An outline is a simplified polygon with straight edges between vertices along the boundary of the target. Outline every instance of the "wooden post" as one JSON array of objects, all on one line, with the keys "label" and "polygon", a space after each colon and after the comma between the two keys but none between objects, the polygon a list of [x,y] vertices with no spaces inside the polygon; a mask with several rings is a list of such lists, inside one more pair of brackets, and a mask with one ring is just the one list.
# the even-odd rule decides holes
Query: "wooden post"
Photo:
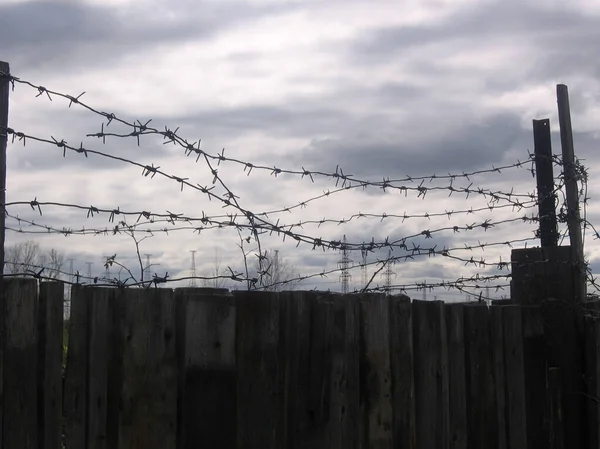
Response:
[{"label": "wooden post", "polygon": [[533,120],[534,148],[539,208],[539,236],[542,247],[549,247],[556,246],[558,241],[558,236],[555,206],[554,181],[551,142],[550,122],[548,118],[541,120]]},{"label": "wooden post", "polygon": [[568,89],[566,85],[559,84],[556,88],[560,129],[565,184],[567,207],[568,225],[573,262],[576,264],[579,277],[576,286],[578,295],[575,302],[586,301],[586,272],[584,263],[583,242],[582,237],[580,212],[576,174],[575,170],[573,136],[568,93]]},{"label": "wooden post", "polygon": [[4,247],[5,243],[5,211],[4,207],[6,200],[6,153],[8,138],[8,134],[6,129],[8,126],[9,89],[10,82],[7,76],[10,72],[10,68],[8,62],[0,61],[0,280],[4,271],[5,251]]}]

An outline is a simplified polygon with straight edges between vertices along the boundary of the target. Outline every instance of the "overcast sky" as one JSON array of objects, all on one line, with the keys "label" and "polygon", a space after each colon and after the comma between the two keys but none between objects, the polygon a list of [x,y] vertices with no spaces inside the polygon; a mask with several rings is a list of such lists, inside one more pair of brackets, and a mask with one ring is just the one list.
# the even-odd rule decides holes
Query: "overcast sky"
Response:
[{"label": "overcast sky", "polygon": [[[225,155],[246,162],[289,169],[334,172],[338,166],[359,179],[376,181],[414,176],[458,174],[513,164],[533,150],[532,119],[551,119],[554,153],[560,154],[555,88],[560,82],[569,86],[576,154],[590,170],[588,219],[600,221],[595,182],[600,134],[600,4],[596,1],[468,1],[342,2],[248,1],[38,1],[0,0],[0,59],[9,62],[13,76],[74,96],[85,91],[82,102],[132,122],[140,119],[163,131],[166,127],[191,142],[202,139],[202,150],[215,155],[225,147]],[[30,141],[8,145],[7,203],[36,200],[132,211],[172,212],[197,217],[235,213],[202,193],[160,176],[144,178],[139,167],[93,155],[63,154],[60,148]],[[85,137],[102,129],[126,133],[132,131],[75,105],[55,96],[52,102],[29,87],[17,84],[10,97],[9,127],[39,137],[55,139],[154,166],[197,185],[210,186],[214,177],[205,163],[186,156],[181,146],[165,145],[159,136],[142,136],[139,147],[134,139]],[[349,219],[353,214],[424,215],[486,206],[483,197],[429,191],[423,200],[413,192],[372,188],[343,191],[284,213],[272,213],[264,220],[281,225],[321,219]],[[244,270],[236,229],[205,230],[199,234],[164,223],[148,227],[170,229],[140,243],[140,254],[151,254],[152,273],[189,276],[192,250],[196,251],[197,274],[210,276],[216,254],[235,271]],[[257,214],[293,206],[335,188],[336,179],[302,177],[254,170],[248,177],[243,165],[223,162],[217,172],[243,208]],[[350,243],[396,240],[427,230],[515,218],[537,210],[516,211],[506,208],[448,217],[397,219],[362,218],[345,224],[307,224],[295,230],[308,237],[338,240],[345,234]],[[7,232],[7,245],[34,238],[45,248],[56,248],[74,260],[74,269],[85,273],[89,261],[94,275],[103,275],[102,258],[116,253],[118,261],[136,270],[135,243],[125,236],[65,236]],[[396,284],[449,281],[475,274],[504,274],[493,267],[477,268],[440,257],[418,257],[393,266]],[[533,237],[536,224],[516,223],[456,233],[452,229],[406,242],[444,249]],[[336,268],[341,256],[337,251],[323,251],[274,235],[261,236],[261,249],[279,250],[279,256],[304,276]],[[85,210],[45,206],[42,217],[28,205],[7,207],[10,214],[58,228],[113,228],[107,213],[88,218]],[[455,180],[453,185],[525,194],[535,191],[535,182],[526,167]],[[480,250],[452,252],[456,256],[491,262],[510,261],[510,247],[499,245]],[[304,282],[304,288],[340,290],[339,272]],[[599,266],[600,248],[590,233],[586,240],[586,254],[593,267]],[[360,268],[352,269],[351,289],[362,287]],[[8,218],[7,226],[30,231],[35,228]],[[368,255],[369,263],[386,256],[386,250]],[[429,186],[448,186],[448,179],[424,183]],[[217,183],[213,192],[222,197],[227,192]],[[360,252],[349,255],[355,265],[361,261]],[[448,294],[436,290],[426,294],[443,298]],[[372,285],[385,283],[378,275]],[[377,267],[368,267],[369,279]],[[422,292],[408,292],[419,299]]]}]

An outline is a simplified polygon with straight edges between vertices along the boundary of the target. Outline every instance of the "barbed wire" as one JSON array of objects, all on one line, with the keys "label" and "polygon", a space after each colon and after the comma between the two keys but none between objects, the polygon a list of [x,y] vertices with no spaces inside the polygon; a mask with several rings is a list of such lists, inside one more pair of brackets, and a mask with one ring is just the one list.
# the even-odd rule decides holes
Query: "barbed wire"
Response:
[{"label": "barbed wire", "polygon": [[[107,138],[136,139],[138,147],[142,136],[159,136],[164,143],[179,146],[187,157],[194,156],[196,162],[203,161],[212,177],[211,187],[194,183],[187,177],[171,174],[153,164],[145,164],[123,157],[84,147],[82,141],[79,147],[69,145],[64,139],[44,138],[7,128],[0,130],[24,145],[30,140],[62,149],[65,158],[68,150],[86,156],[93,155],[142,168],[142,176],[153,178],[157,175],[178,183],[181,191],[186,187],[197,191],[226,208],[234,209],[235,213],[195,217],[173,212],[127,211],[116,208],[101,208],[70,203],[32,200],[8,202],[2,206],[7,217],[16,220],[19,227],[6,226],[7,230],[22,233],[76,235],[114,235],[124,232],[136,232],[149,234],[185,231],[200,232],[213,229],[233,228],[238,232],[243,245],[242,231],[248,231],[255,245],[259,264],[258,277],[250,276],[244,248],[245,274],[231,270],[229,276],[172,278],[166,272],[164,276],[154,275],[153,280],[143,280],[126,285],[111,279],[93,278],[94,283],[102,281],[107,285],[126,286],[148,286],[193,279],[213,280],[223,278],[267,289],[340,272],[347,268],[335,268],[270,284],[263,282],[262,277],[268,274],[271,264],[261,246],[260,236],[277,235],[296,242],[296,248],[301,244],[311,245],[312,249],[372,252],[384,249],[392,249],[403,253],[365,264],[377,268],[371,280],[361,291],[380,291],[383,287],[371,287],[372,280],[386,265],[419,257],[434,257],[439,255],[469,267],[507,269],[511,262],[491,262],[481,258],[456,256],[454,252],[480,250],[494,246],[509,246],[536,241],[540,230],[534,231],[535,237],[464,245],[460,247],[438,249],[436,245],[430,247],[408,242],[418,238],[430,239],[436,233],[469,231],[480,229],[487,231],[501,225],[519,222],[538,223],[541,217],[525,215],[494,221],[490,218],[470,224],[423,229],[407,236],[359,243],[318,237],[295,231],[305,226],[342,225],[364,219],[392,220],[429,219],[436,217],[453,217],[510,208],[514,212],[533,208],[545,199],[534,193],[515,193],[514,188],[507,192],[474,186],[471,178],[479,175],[500,174],[508,170],[525,169],[535,176],[535,156],[529,152],[526,160],[484,169],[452,174],[392,178],[384,177],[379,181],[366,180],[347,173],[338,165],[334,171],[281,168],[225,156],[225,149],[213,154],[201,149],[201,139],[191,142],[178,134],[179,128],[161,130],[139,120],[130,121],[96,109],[79,100],[85,92],[76,97],[51,90],[0,71],[0,77],[8,77],[14,88],[15,84],[27,85],[37,91],[37,97],[46,96],[51,102],[53,96],[60,97],[101,117],[108,128],[114,121],[130,128],[129,132],[107,132],[103,121],[100,131],[86,136],[101,139],[104,144]],[[425,199],[428,193],[448,193],[449,197],[454,195],[477,196],[486,200],[487,206],[428,213],[356,213],[342,219],[301,220],[291,223],[271,222],[272,216],[306,208],[308,204],[350,190],[369,188],[397,191],[403,194],[414,193],[417,199]],[[223,180],[218,170],[221,164],[238,165],[248,177],[252,171],[263,171],[276,178],[282,174],[308,179],[313,183],[320,178],[334,182],[335,188],[285,207],[255,213],[240,204],[239,199]],[[111,228],[74,229],[39,223],[8,213],[8,207],[28,206],[42,216],[42,206],[85,210],[89,219],[101,214],[108,214],[110,223],[117,223]],[[394,290],[433,288],[478,289],[484,278],[477,274],[452,281],[429,284],[395,284],[390,287]],[[587,219],[587,170],[577,161],[576,176],[582,183],[584,214],[581,222],[585,230],[592,229],[596,238],[600,238],[596,229]],[[559,222],[563,223],[571,218],[563,196],[558,215]],[[550,195],[557,201],[564,187],[564,174],[557,177],[560,182]],[[43,271],[22,274],[44,280]],[[510,278],[510,274],[489,276],[492,281]],[[559,156],[552,156],[553,163],[561,167],[564,163]],[[596,280],[588,269],[588,281],[597,289]],[[135,223],[129,224],[121,217],[138,217]],[[455,186],[457,180],[469,181],[468,186]],[[41,231],[22,229],[22,222]],[[214,188],[218,186],[224,191],[218,194]],[[156,227],[163,223],[171,226]],[[442,185],[431,185],[435,183],[446,182]]]}]

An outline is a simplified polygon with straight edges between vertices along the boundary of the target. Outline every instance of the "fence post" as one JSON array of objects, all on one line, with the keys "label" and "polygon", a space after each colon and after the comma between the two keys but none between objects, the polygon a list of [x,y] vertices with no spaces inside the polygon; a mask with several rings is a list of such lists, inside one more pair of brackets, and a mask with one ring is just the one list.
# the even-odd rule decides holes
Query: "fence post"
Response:
[{"label": "fence post", "polygon": [[567,206],[567,218],[573,262],[576,266],[575,272],[578,277],[575,283],[575,292],[577,296],[575,302],[586,300],[586,275],[585,271],[579,202],[578,195],[577,179],[574,160],[574,152],[573,137],[568,93],[568,89],[566,85],[560,84],[556,87],[562,152]]},{"label": "fence post", "polygon": [[548,118],[541,120],[533,120],[534,148],[539,208],[539,235],[542,247],[553,247],[557,245],[558,239],[557,225],[555,205],[553,165],[552,157],[550,123]]},{"label": "fence post", "polygon": [[6,175],[6,153],[8,138],[8,134],[7,130],[8,124],[9,88],[10,82],[8,76],[10,69],[8,62],[0,61],[0,280],[3,277],[5,253],[4,247],[5,241],[5,221]]}]

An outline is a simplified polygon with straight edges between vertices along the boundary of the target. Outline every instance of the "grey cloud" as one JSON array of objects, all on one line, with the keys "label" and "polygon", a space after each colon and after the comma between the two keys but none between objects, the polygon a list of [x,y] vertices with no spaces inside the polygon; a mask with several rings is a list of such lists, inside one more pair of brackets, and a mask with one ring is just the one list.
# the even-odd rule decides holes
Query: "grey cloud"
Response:
[{"label": "grey cloud", "polygon": [[507,115],[495,115],[482,126],[466,124],[457,128],[450,136],[436,136],[436,124],[432,123],[430,129],[424,131],[424,135],[421,142],[409,142],[400,134],[380,138],[375,132],[364,137],[351,135],[351,132],[339,139],[326,139],[314,140],[311,145],[297,153],[292,159],[297,164],[307,161],[319,161],[319,166],[332,167],[339,165],[344,168],[345,172],[364,177],[376,177],[380,179],[382,175],[394,177],[436,174],[459,173],[483,167],[487,168],[503,159],[504,151],[520,146],[526,148],[529,134],[521,128],[519,119],[515,116]]},{"label": "grey cloud", "polygon": [[115,8],[87,5],[82,2],[52,0],[9,3],[0,6],[0,40],[6,49],[0,56],[11,63],[14,73],[24,71],[28,68],[61,70],[66,67],[84,64],[88,67],[109,64],[133,52],[158,45],[170,45],[196,39],[207,39],[223,29],[234,26],[242,22],[291,8],[280,6],[254,7],[242,4],[235,6],[212,3],[172,2],[168,5],[171,17],[158,20],[148,11],[154,8],[147,5]]}]

